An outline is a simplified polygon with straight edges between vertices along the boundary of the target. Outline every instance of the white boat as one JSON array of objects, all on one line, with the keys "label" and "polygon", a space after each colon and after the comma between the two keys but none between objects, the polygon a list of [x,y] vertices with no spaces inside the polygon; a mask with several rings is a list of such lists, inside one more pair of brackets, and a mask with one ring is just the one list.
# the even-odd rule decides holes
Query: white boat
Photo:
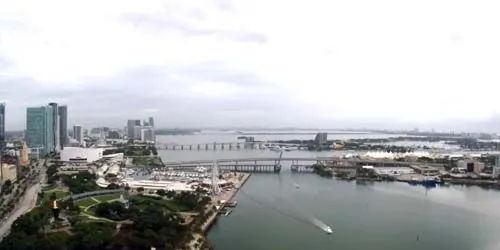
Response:
[{"label": "white boat", "polygon": [[282,151],[282,148],[279,146],[272,146],[268,148],[272,151]]},{"label": "white boat", "polygon": [[295,183],[294,185],[296,189],[300,189],[300,185]]},{"label": "white boat", "polygon": [[333,231],[331,227],[329,226],[327,226],[325,230],[326,233],[331,234],[333,233]]}]

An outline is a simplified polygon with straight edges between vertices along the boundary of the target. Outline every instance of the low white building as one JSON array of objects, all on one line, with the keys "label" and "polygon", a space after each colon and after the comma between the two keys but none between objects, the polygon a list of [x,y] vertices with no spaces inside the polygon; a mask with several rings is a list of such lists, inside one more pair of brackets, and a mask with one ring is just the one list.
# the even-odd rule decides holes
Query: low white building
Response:
[{"label": "low white building", "polygon": [[68,162],[85,162],[89,163],[94,162],[103,158],[103,153],[104,149],[102,148],[90,148],[70,147],[66,147],[61,151],[60,155],[61,161]]},{"label": "low white building", "polygon": [[170,181],[164,181],[142,180],[124,180],[121,182],[125,185],[127,185],[132,189],[136,189],[141,187],[145,190],[159,190],[174,191],[178,192],[183,191],[192,191],[196,190],[192,187],[192,185],[182,182]]}]

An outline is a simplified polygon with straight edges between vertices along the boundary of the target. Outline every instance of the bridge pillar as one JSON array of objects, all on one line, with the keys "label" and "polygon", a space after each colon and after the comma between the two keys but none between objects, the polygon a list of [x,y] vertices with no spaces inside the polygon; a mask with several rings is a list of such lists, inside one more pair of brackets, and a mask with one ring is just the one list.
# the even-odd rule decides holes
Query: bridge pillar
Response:
[{"label": "bridge pillar", "polygon": [[232,146],[233,147],[231,142],[230,144],[229,142],[229,150],[232,150]]},{"label": "bridge pillar", "polygon": [[172,149],[175,151],[176,150],[176,146],[174,144]]},{"label": "bridge pillar", "polygon": [[236,146],[237,149],[240,149],[240,143],[237,143]]},{"label": "bridge pillar", "polygon": [[184,145],[181,145],[181,150],[184,150]]},{"label": "bridge pillar", "polygon": [[200,144],[197,145],[197,150],[200,150]]},{"label": "bridge pillar", "polygon": [[224,143],[221,144],[221,149],[224,150]]},{"label": "bridge pillar", "polygon": [[205,145],[205,150],[208,150],[208,144]]},{"label": "bridge pillar", "polygon": [[217,145],[215,141],[213,144],[213,150],[217,150]]},{"label": "bridge pillar", "polygon": [[189,145],[189,150],[192,150],[192,145]]}]

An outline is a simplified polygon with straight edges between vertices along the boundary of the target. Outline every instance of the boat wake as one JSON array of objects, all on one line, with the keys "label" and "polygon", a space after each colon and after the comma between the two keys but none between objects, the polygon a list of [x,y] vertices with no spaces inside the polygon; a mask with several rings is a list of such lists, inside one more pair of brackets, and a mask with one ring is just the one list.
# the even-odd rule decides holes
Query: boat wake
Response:
[{"label": "boat wake", "polygon": [[271,210],[281,215],[289,218],[301,223],[306,224],[311,224],[310,222],[302,218],[295,216],[284,211],[266,202],[261,201],[258,199],[248,194],[242,190],[239,192],[254,202]]},{"label": "boat wake", "polygon": [[331,227],[327,225],[327,224],[316,218],[311,216],[308,216],[303,212],[294,204],[292,205],[303,214],[303,217],[301,217],[291,214],[280,209],[275,206],[271,205],[271,204],[260,200],[247,193],[242,190],[239,192],[254,202],[271,210],[283,216],[287,217],[296,221],[300,223],[308,225],[313,226],[316,228],[318,228],[327,233],[330,234],[333,232]]}]

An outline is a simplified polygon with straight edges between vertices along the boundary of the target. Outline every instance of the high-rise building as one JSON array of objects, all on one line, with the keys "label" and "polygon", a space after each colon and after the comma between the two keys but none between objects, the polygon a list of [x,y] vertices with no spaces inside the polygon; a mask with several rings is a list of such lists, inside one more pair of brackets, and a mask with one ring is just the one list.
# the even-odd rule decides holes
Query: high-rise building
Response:
[{"label": "high-rise building", "polygon": [[149,126],[150,126],[154,128],[155,127],[154,122],[154,118],[153,117],[149,117]]},{"label": "high-rise building", "polygon": [[53,119],[53,106],[49,105],[48,106],[34,107],[27,108],[26,129],[26,141],[29,148],[41,148],[41,153],[44,154],[52,152],[55,150],[55,145],[53,129],[55,123]]},{"label": "high-rise building", "polygon": [[135,126],[134,129],[134,133],[132,137],[130,138],[137,139],[141,139],[142,127],[143,126]]},{"label": "high-rise building", "polygon": [[58,110],[59,116],[59,145],[61,150],[69,143],[68,130],[68,126],[67,128],[68,122],[68,115],[67,106],[65,105],[63,106],[59,106]]},{"label": "high-rise building", "polygon": [[136,121],[134,120],[128,120],[127,125],[127,133],[128,139],[132,139],[134,138],[134,134]]},{"label": "high-rise building", "polygon": [[141,120],[135,120],[135,126],[141,126]]},{"label": "high-rise building", "polygon": [[149,126],[145,127],[142,127],[141,132],[141,140],[144,142],[155,142],[155,135],[153,127]]},{"label": "high-rise building", "polygon": [[322,133],[317,133],[315,137],[315,144],[317,145],[321,145],[327,143],[328,138],[327,140],[328,135],[327,133],[321,132]]},{"label": "high-rise building", "polygon": [[50,105],[52,107],[51,112],[52,110],[52,120],[53,122],[51,123],[52,127],[52,131],[51,133],[52,139],[54,143],[53,146],[54,144],[53,152],[55,152],[59,150],[60,148],[60,144],[59,146],[60,141],[59,136],[60,138],[59,121],[59,108],[57,103],[49,103],[49,107]]},{"label": "high-rise building", "polygon": [[5,118],[5,103],[0,103],[0,148],[1,148],[5,141]]},{"label": "high-rise building", "polygon": [[77,125],[76,124],[73,128],[73,135],[74,139],[78,141],[80,145],[82,144],[83,140],[83,130],[81,126]]},{"label": "high-rise building", "polygon": [[20,165],[25,166],[29,165],[29,149],[26,143],[27,142],[23,142],[20,152],[19,159],[19,163]]}]

